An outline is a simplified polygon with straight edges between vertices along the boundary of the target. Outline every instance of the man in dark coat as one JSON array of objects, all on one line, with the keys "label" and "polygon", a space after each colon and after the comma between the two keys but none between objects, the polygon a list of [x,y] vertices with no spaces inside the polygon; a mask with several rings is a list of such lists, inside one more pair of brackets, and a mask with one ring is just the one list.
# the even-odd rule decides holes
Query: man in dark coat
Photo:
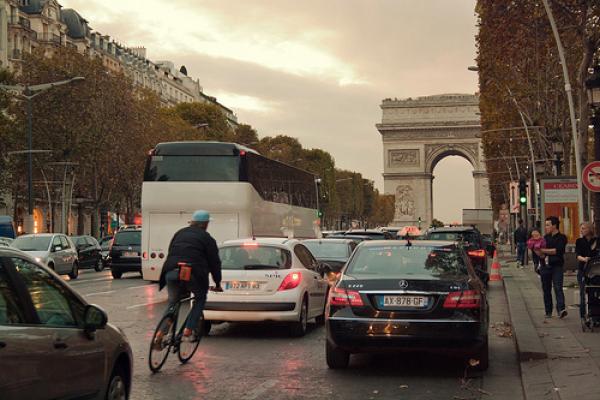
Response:
[{"label": "man in dark coat", "polygon": [[[211,275],[215,284],[214,291],[221,291],[221,262],[216,241],[207,231],[210,218],[209,212],[203,210],[199,210],[194,213],[188,226],[176,232],[169,246],[168,254],[161,273],[159,285],[160,291],[166,285],[168,290],[169,302],[167,313],[188,290],[194,294],[194,303],[189,315],[184,332],[184,336],[190,336],[195,330],[204,308],[209,287],[209,274]],[[184,263],[190,265],[192,269],[190,281],[185,282],[179,280],[179,263]]]}]

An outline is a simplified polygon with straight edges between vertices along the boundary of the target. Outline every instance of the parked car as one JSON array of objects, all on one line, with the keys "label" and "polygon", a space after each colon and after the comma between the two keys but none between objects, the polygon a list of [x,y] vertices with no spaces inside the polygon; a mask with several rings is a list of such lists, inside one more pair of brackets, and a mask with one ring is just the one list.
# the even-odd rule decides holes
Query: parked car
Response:
[{"label": "parked car", "polygon": [[477,276],[467,255],[462,247],[456,243],[439,241],[372,241],[363,243],[356,248],[335,287],[331,290],[326,311],[326,358],[329,368],[344,368],[348,366],[351,354],[366,352],[415,351],[452,354],[479,360],[478,368],[485,370],[488,365],[488,306],[484,284]]},{"label": "parked car", "polygon": [[113,238],[112,234],[111,236],[107,236],[103,237],[99,240],[99,244],[101,248],[101,253],[103,265],[105,268],[108,264],[108,259],[110,247]]},{"label": "parked car", "polygon": [[108,260],[113,278],[120,279],[124,272],[137,272],[141,274],[141,229],[137,228],[120,229],[114,236],[109,252]]},{"label": "parked car", "polygon": [[315,319],[319,323],[323,323],[326,298],[329,288],[328,282],[324,275],[325,271],[304,244],[297,239],[273,238],[259,238],[254,239],[226,241],[219,249],[222,262],[222,281],[223,293],[209,292],[204,312],[206,321],[232,322],[251,321],[257,322],[274,321],[289,323],[292,336],[302,336],[306,333],[308,320]]},{"label": "parked car", "polygon": [[0,246],[6,246],[4,247],[10,246],[10,245],[14,239],[6,237],[0,237]]},{"label": "parked car", "polygon": [[357,243],[350,239],[313,239],[303,240],[302,242],[311,252],[318,261],[329,266],[330,270],[327,274],[329,279],[330,283],[335,281],[357,245]]},{"label": "parked car", "polygon": [[488,253],[493,253],[493,249],[485,243],[480,232],[475,228],[471,226],[452,226],[450,227],[444,227],[434,228],[428,231],[426,238],[429,240],[441,240],[460,241],[464,246],[467,253],[471,260],[473,265],[479,276],[486,285],[489,281],[488,260]]},{"label": "parked car", "polygon": [[42,233],[40,234],[29,234],[20,236],[11,243],[11,247],[18,249],[30,255],[38,262],[47,266],[59,274],[66,274],[72,279],[77,279],[79,274],[79,265],[75,246],[69,237],[63,234]]},{"label": "parked car", "polygon": [[0,237],[5,237],[14,239],[16,237],[16,233],[12,217],[5,215],[0,215]]},{"label": "parked car", "polygon": [[78,259],[80,268],[93,268],[98,272],[104,270],[104,265],[102,261],[101,248],[97,240],[91,236],[84,235],[82,236],[77,236],[71,237],[74,243],[78,254]]},{"label": "parked car", "polygon": [[0,392],[2,400],[83,399],[126,399],[130,393],[133,361],[131,347],[121,330],[107,323],[107,315],[101,308],[89,304],[52,271],[21,251],[9,248],[0,248],[0,371]]}]

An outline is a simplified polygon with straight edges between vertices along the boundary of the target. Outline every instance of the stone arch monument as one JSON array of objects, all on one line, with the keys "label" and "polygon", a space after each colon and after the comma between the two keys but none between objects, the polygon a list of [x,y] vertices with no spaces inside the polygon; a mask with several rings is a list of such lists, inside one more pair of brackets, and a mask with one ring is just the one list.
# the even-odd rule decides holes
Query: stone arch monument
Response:
[{"label": "stone arch monument", "polygon": [[478,96],[466,94],[445,94],[401,100],[384,99],[382,103],[382,122],[376,126],[382,136],[384,156],[384,179],[385,193],[396,195],[394,225],[398,226],[417,225],[419,217],[425,226],[429,226],[433,218],[433,202],[432,191],[433,171],[438,162],[447,156],[456,155],[464,157],[472,165],[475,188],[475,208],[490,208],[491,204],[481,141]]}]

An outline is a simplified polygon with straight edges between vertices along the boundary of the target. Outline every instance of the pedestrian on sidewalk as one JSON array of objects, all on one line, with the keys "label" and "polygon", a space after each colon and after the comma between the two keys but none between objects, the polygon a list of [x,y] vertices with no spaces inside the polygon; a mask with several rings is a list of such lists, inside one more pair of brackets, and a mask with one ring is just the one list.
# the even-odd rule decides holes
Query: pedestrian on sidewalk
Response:
[{"label": "pedestrian on sidewalk", "polygon": [[583,288],[584,270],[587,263],[592,257],[598,256],[598,239],[594,234],[592,226],[589,222],[583,222],[580,226],[580,231],[581,237],[576,240],[576,254],[578,263],[577,280],[579,284],[580,292],[580,314],[581,318],[584,318],[586,313],[585,306],[585,293]]},{"label": "pedestrian on sidewalk", "polygon": [[532,258],[534,266],[534,270],[541,275],[542,269],[547,267],[545,260],[545,256],[540,256],[535,252],[541,249],[546,247],[546,243],[545,239],[541,235],[540,229],[534,227],[531,232],[531,238],[527,242],[527,247],[531,250],[532,254]]},{"label": "pedestrian on sidewalk", "polygon": [[519,226],[517,228],[514,233],[514,241],[516,246],[517,254],[517,262],[520,266],[524,266],[526,249],[527,249],[527,244],[528,236],[527,231],[523,225],[523,221],[521,218],[518,222]]},{"label": "pedestrian on sidewalk", "polygon": [[536,251],[538,256],[548,256],[546,262],[548,267],[541,271],[541,277],[546,317],[551,319],[553,306],[552,289],[553,287],[556,300],[556,307],[558,315],[561,319],[568,315],[565,304],[565,298],[563,289],[564,275],[564,256],[567,243],[567,237],[561,233],[559,228],[560,224],[559,218],[555,216],[551,216],[545,219],[545,228],[546,234],[544,238],[546,242],[546,246]]}]

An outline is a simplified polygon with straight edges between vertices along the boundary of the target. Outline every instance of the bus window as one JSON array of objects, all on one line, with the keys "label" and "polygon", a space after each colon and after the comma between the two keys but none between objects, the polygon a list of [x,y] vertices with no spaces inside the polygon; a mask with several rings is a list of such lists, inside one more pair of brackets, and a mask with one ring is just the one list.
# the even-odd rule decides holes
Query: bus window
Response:
[{"label": "bus window", "polygon": [[145,174],[144,181],[239,181],[239,156],[221,156],[173,155],[159,155],[150,157]]}]

